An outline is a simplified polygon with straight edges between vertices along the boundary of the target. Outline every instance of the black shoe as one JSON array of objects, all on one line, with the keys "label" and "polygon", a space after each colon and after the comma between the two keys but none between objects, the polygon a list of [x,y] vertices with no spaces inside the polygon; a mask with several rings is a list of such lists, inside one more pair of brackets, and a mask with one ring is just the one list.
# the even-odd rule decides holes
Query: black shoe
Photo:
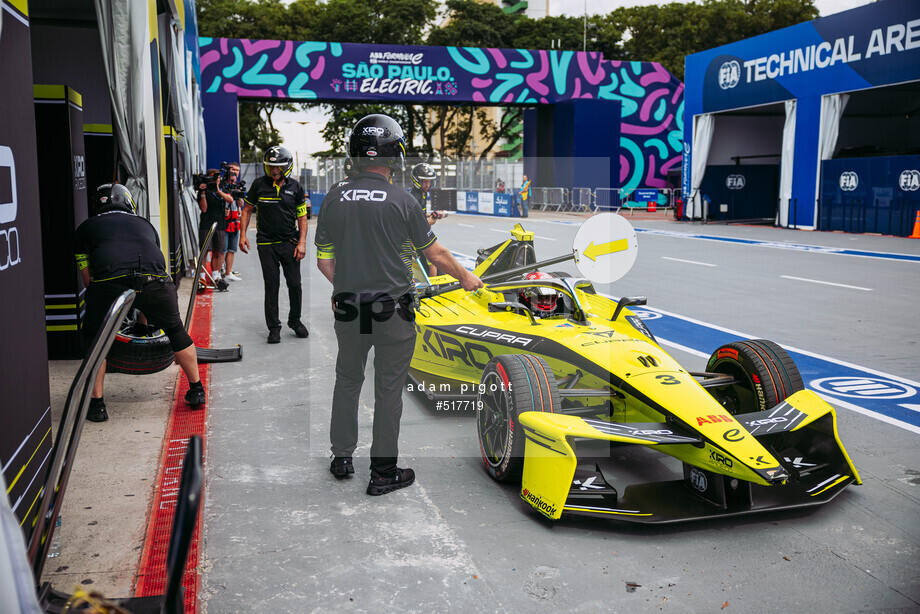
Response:
[{"label": "black shoe", "polygon": [[103,422],[108,420],[108,416],[103,399],[90,398],[91,399],[87,414],[86,419],[93,422]]},{"label": "black shoe", "polygon": [[368,495],[375,496],[383,495],[402,488],[407,487],[413,483],[415,478],[414,471],[410,468],[403,469],[397,468],[395,474],[391,476],[381,476],[372,470],[371,478],[366,491]]},{"label": "black shoe", "polygon": [[303,323],[299,321],[295,323],[289,323],[289,327],[294,331],[297,337],[302,338],[306,338],[309,334],[307,329]]},{"label": "black shoe", "polygon": [[206,403],[206,395],[203,386],[199,381],[198,385],[191,385],[185,396],[185,400],[189,405],[198,408]]},{"label": "black shoe", "polygon": [[275,344],[280,343],[280,329],[270,329],[270,331],[267,339],[267,343],[271,344]]},{"label": "black shoe", "polygon": [[353,463],[352,457],[334,457],[330,466],[330,472],[337,478],[344,478],[355,473]]}]

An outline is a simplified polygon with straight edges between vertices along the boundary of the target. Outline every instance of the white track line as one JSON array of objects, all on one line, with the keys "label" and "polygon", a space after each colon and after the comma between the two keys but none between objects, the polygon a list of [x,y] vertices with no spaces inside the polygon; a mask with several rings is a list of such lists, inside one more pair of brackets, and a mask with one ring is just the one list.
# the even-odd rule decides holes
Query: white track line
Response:
[{"label": "white track line", "polygon": [[688,260],[680,259],[668,257],[660,257],[663,259],[672,261],[679,262],[694,264],[704,266],[713,267],[718,266],[714,264]]},{"label": "white track line", "polygon": [[869,288],[855,286],[837,283],[791,276],[781,275],[782,278],[801,281],[820,284],[840,287],[864,291],[873,291],[873,289]]}]

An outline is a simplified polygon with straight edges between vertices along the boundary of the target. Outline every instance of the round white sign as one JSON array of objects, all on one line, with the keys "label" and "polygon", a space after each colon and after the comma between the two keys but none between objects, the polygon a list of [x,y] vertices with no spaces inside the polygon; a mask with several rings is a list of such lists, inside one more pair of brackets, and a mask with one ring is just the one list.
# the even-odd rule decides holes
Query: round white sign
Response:
[{"label": "round white sign", "polygon": [[636,260],[638,248],[636,232],[626,219],[616,213],[603,213],[594,216],[585,221],[577,232],[573,242],[573,249],[576,259],[576,265],[583,276],[598,284],[613,283],[627,274]]}]

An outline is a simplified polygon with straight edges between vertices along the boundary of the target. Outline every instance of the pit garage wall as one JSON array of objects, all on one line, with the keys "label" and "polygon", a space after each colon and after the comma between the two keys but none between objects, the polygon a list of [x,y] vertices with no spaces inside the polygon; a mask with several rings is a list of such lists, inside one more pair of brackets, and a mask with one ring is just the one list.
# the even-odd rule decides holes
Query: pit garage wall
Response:
[{"label": "pit garage wall", "polygon": [[[539,130],[525,117],[525,157],[535,146],[539,157],[604,157],[611,161],[591,177],[579,178],[575,170],[559,169],[562,181],[578,181],[577,186],[665,187],[667,171],[679,165],[683,124],[683,85],[659,64],[650,62],[625,62],[606,60],[597,52],[375,45],[312,42],[200,38],[203,97],[208,138],[208,166],[215,167],[223,160],[239,159],[238,136],[234,143],[236,97],[263,99],[494,105],[517,104],[543,108],[570,104],[575,108],[590,104],[590,112],[579,114],[566,107],[558,110],[559,117],[576,132],[563,152],[549,130]],[[555,169],[527,168],[536,185],[574,186],[557,181]],[[598,124],[619,120],[623,126],[606,140],[597,138]],[[579,119],[593,113],[594,123]]]},{"label": "pit garage wall", "polygon": [[795,147],[793,155],[791,200],[798,205],[790,207],[790,226],[812,228],[816,225],[819,169],[819,137],[822,96],[874,87],[920,80],[920,4],[914,0],[885,0],[869,5],[688,56],[685,65],[686,84],[684,133],[683,190],[690,194],[693,150],[693,117],[699,115],[796,99]]},{"label": "pit garage wall", "polygon": [[0,31],[0,58],[16,58],[16,61],[0,61],[0,156],[0,378],[0,413],[3,427],[0,431],[0,455],[11,507],[21,522],[27,538],[38,510],[38,497],[51,449],[51,428],[49,378],[46,346],[41,231],[40,221],[30,31],[26,0],[0,1],[3,16]]}]

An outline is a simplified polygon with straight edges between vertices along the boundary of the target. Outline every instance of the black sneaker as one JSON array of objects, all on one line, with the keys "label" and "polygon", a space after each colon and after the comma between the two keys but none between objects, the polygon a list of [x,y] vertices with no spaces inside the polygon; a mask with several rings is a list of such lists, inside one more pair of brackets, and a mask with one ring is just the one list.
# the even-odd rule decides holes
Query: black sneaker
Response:
[{"label": "black sneaker", "polygon": [[395,474],[391,476],[381,476],[372,470],[371,478],[366,491],[368,495],[375,496],[383,495],[402,488],[410,486],[414,482],[415,476],[414,471],[410,468],[397,468]]},{"label": "black sneaker", "polygon": [[299,321],[295,323],[290,323],[289,326],[295,333],[297,337],[302,338],[306,338],[309,334],[307,329],[303,323]]},{"label": "black sneaker", "polygon": [[330,472],[337,478],[344,478],[355,473],[353,463],[352,457],[334,457],[330,466]]},{"label": "black sneaker", "polygon": [[108,416],[103,399],[90,398],[91,399],[87,414],[86,419],[93,422],[103,422],[108,420]]},{"label": "black sneaker", "polygon": [[188,404],[196,408],[206,404],[206,395],[202,384],[199,382],[197,386],[191,385],[185,395],[185,399]]},{"label": "black sneaker", "polygon": [[280,329],[270,329],[270,331],[267,339],[267,343],[271,344],[275,344],[280,343]]}]

